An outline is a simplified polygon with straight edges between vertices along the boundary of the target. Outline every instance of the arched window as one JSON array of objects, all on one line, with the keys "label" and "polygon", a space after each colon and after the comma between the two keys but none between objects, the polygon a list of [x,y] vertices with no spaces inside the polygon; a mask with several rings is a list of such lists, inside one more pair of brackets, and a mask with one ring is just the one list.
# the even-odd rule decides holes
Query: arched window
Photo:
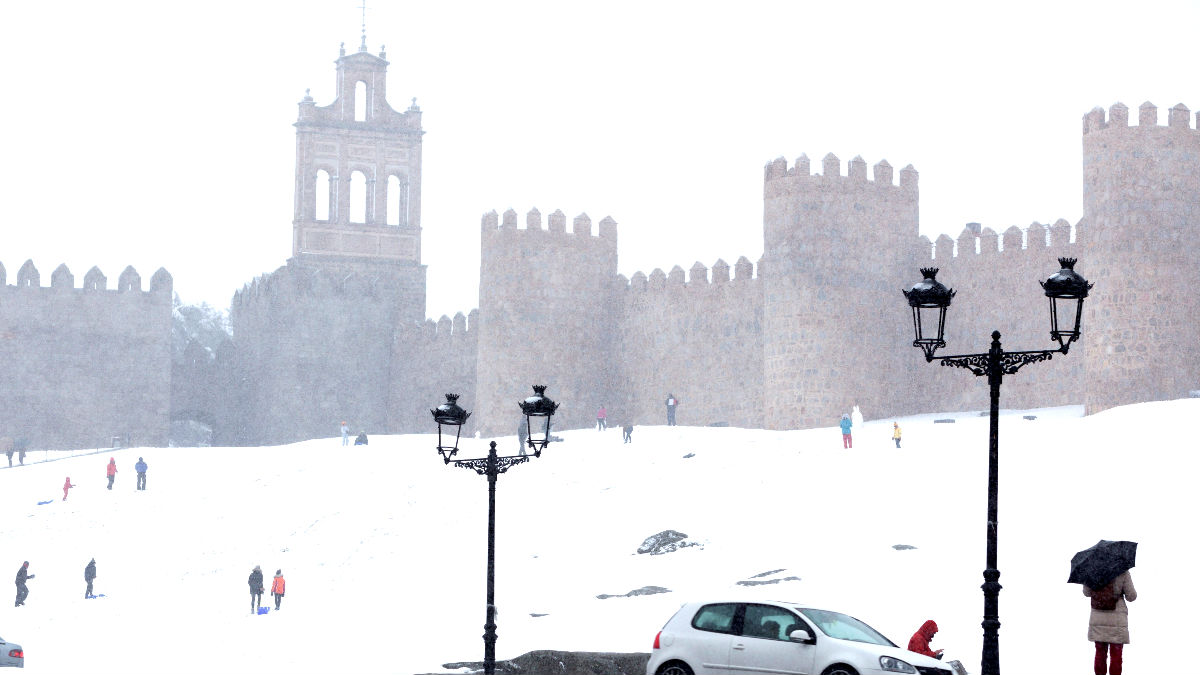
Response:
[{"label": "arched window", "polygon": [[349,218],[351,223],[366,223],[367,201],[368,197],[367,192],[366,175],[361,171],[352,171],[350,183],[350,214]]},{"label": "arched window", "polygon": [[395,226],[407,225],[409,221],[408,212],[408,181],[393,175],[388,177],[387,194],[387,224]]},{"label": "arched window", "polygon": [[321,221],[326,221],[330,220],[330,207],[332,200],[330,174],[324,170],[318,170],[316,177],[314,193],[315,199],[314,220]]},{"label": "arched window", "polygon": [[355,121],[366,121],[368,116],[368,100],[366,83],[362,81],[358,81],[355,86],[354,113],[354,117]]}]

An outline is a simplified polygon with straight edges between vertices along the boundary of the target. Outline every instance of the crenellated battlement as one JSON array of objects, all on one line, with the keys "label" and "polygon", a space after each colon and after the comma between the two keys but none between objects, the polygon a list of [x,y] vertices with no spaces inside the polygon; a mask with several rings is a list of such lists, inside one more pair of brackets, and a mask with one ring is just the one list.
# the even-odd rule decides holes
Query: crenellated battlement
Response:
[{"label": "crenellated battlement", "polygon": [[687,273],[677,265],[672,268],[669,274],[663,272],[662,268],[655,268],[648,276],[639,270],[627,279],[624,275],[617,275],[620,290],[632,292],[662,291],[669,289],[704,289],[718,287],[731,283],[736,284],[748,283],[756,280],[755,267],[745,256],[741,256],[735,264],[733,276],[730,275],[730,266],[722,259],[717,260],[710,269],[697,260]]},{"label": "crenellated battlement", "polygon": [[946,234],[939,235],[933,243],[923,234],[918,239],[919,251],[929,251],[931,259],[943,262],[958,258],[986,258],[999,255],[1016,256],[1027,252],[1031,255],[1041,256],[1049,251],[1071,246],[1075,243],[1071,238],[1072,226],[1067,220],[1059,218],[1054,224],[1048,226],[1036,221],[1023,229],[1012,225],[1001,234],[989,227],[977,229],[977,223],[968,224],[955,239]]},{"label": "crenellated battlement", "polygon": [[[1109,107],[1107,117],[1104,109],[1097,106],[1083,116],[1083,135],[1105,130],[1152,128],[1161,128],[1158,122],[1158,107],[1147,100],[1139,106],[1136,125],[1130,125],[1128,107],[1118,102]],[[1193,118],[1188,108],[1183,103],[1179,103],[1168,110],[1167,128],[1181,130],[1200,131],[1200,110]]]},{"label": "crenellated battlement", "polygon": [[574,218],[569,233],[566,228],[566,217],[562,210],[557,210],[549,215],[547,223],[543,223],[542,214],[537,208],[532,208],[526,215],[523,227],[519,225],[517,212],[510,208],[501,215],[494,210],[484,214],[481,220],[481,229],[486,232],[509,232],[520,231],[564,234],[585,236],[608,240],[615,242],[617,238],[617,224],[615,220],[607,216],[599,222],[598,232],[594,232],[591,218],[584,212]]},{"label": "crenellated battlement", "polygon": [[420,337],[426,344],[441,343],[447,343],[473,337],[479,315],[479,309],[473,309],[467,316],[460,312],[456,313],[453,318],[443,315],[436,321],[432,319],[427,319],[416,327]]},{"label": "crenellated battlement", "polygon": [[855,157],[846,165],[846,173],[842,174],[840,158],[830,152],[822,160],[822,174],[812,174],[810,159],[804,153],[789,167],[786,159],[782,156],[768,163],[764,170],[764,187],[769,193],[776,184],[776,190],[787,192],[789,187],[814,187],[820,185],[839,185],[847,189],[865,185],[915,191],[918,185],[918,173],[910,163],[900,170],[898,186],[894,181],[893,167],[885,159],[875,164],[872,171],[872,177],[868,178],[866,161],[860,156]]},{"label": "crenellated battlement", "polygon": [[[95,265],[87,272],[80,287],[75,288],[75,277],[65,264],[60,264],[51,275],[49,288],[59,291],[75,291],[83,293],[107,292],[107,278]],[[41,274],[31,259],[27,259],[18,271],[15,284],[8,288],[23,289],[41,289]],[[127,266],[119,277],[117,288],[112,289],[112,293],[143,293],[141,275],[131,266]],[[173,277],[163,268],[159,268],[152,277],[146,294],[164,294],[170,299],[173,289]],[[4,266],[0,263],[0,287],[5,287],[7,282],[7,274]]]}]

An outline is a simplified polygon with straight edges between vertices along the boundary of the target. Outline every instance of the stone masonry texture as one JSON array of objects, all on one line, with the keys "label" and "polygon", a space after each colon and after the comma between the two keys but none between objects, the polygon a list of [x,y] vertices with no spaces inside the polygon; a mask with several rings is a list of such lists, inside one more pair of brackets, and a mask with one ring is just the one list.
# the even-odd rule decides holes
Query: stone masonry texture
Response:
[{"label": "stone masonry texture", "polygon": [[[131,269],[111,291],[97,269],[78,288],[63,266],[44,288],[31,261],[9,286],[0,266],[0,435],[38,439],[32,446],[88,447],[124,434],[137,444],[163,445],[171,419],[196,419],[211,425],[217,444],[270,444],[334,435],[344,419],[355,433],[434,433],[430,411],[453,392],[472,414],[465,435],[513,436],[521,418],[517,403],[541,383],[561,406],[553,424],[559,429],[592,427],[598,406],[606,406],[610,426],[665,424],[668,393],[679,398],[678,424],[784,429],[832,426],[856,404],[870,420],[937,410],[987,409],[987,383],[964,369],[937,368],[912,347],[912,315],[900,291],[920,279],[920,267],[939,267],[938,279],[958,291],[948,312],[944,354],[985,353],[995,329],[1007,350],[1050,349],[1049,304],[1038,283],[1059,270],[1058,257],[1079,258],[1076,270],[1096,284],[1084,308],[1083,339],[1066,354],[1006,377],[1000,405],[1011,409],[1083,403],[1088,415],[1121,404],[1183,397],[1200,386],[1200,360],[1193,349],[1200,324],[1200,116],[1177,104],[1159,126],[1156,106],[1145,102],[1132,124],[1124,104],[1093,110],[1083,117],[1083,218],[995,230],[968,223],[958,236],[921,237],[917,169],[825,155],[815,169],[807,156],[769,161],[764,168],[763,259],[684,263],[627,277],[617,274],[618,223],[610,217],[492,211],[481,216],[479,308],[434,320],[425,317],[426,277],[420,254],[421,109],[392,110],[384,94],[387,58],[361,51],[337,59],[338,97],[325,107],[307,97],[299,104],[293,256],[281,268],[253,280],[235,294],[231,308],[232,342],[213,359],[188,359],[171,371],[171,278],[160,269],[146,293]],[[352,205],[353,181],[364,189]]]}]

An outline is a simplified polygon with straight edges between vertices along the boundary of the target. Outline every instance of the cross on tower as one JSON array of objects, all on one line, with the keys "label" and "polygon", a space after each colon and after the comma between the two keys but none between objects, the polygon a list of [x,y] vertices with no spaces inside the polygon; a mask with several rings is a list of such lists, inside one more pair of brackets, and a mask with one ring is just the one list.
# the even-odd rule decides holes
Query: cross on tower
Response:
[{"label": "cross on tower", "polygon": [[366,0],[362,0],[360,8],[362,11],[362,39],[360,47],[360,51],[363,52],[367,51],[365,24]]}]

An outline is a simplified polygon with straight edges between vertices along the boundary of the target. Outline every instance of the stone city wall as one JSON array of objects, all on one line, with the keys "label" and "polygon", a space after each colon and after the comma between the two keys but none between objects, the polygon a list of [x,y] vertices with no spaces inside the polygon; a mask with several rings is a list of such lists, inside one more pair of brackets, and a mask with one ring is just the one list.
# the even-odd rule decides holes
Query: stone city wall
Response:
[{"label": "stone city wall", "polygon": [[4,267],[0,265],[0,367],[0,436],[28,439],[30,449],[69,449],[111,447],[116,436],[122,444],[166,446],[169,434],[171,379],[172,277],[161,267],[151,278],[148,291],[143,291],[141,276],[130,266],[118,278],[116,289],[108,289],[107,278],[94,266],[85,276],[82,287],[76,288],[73,274],[62,264],[53,272],[50,287],[41,286],[41,276],[31,260],[19,269],[15,285],[8,285]]}]

